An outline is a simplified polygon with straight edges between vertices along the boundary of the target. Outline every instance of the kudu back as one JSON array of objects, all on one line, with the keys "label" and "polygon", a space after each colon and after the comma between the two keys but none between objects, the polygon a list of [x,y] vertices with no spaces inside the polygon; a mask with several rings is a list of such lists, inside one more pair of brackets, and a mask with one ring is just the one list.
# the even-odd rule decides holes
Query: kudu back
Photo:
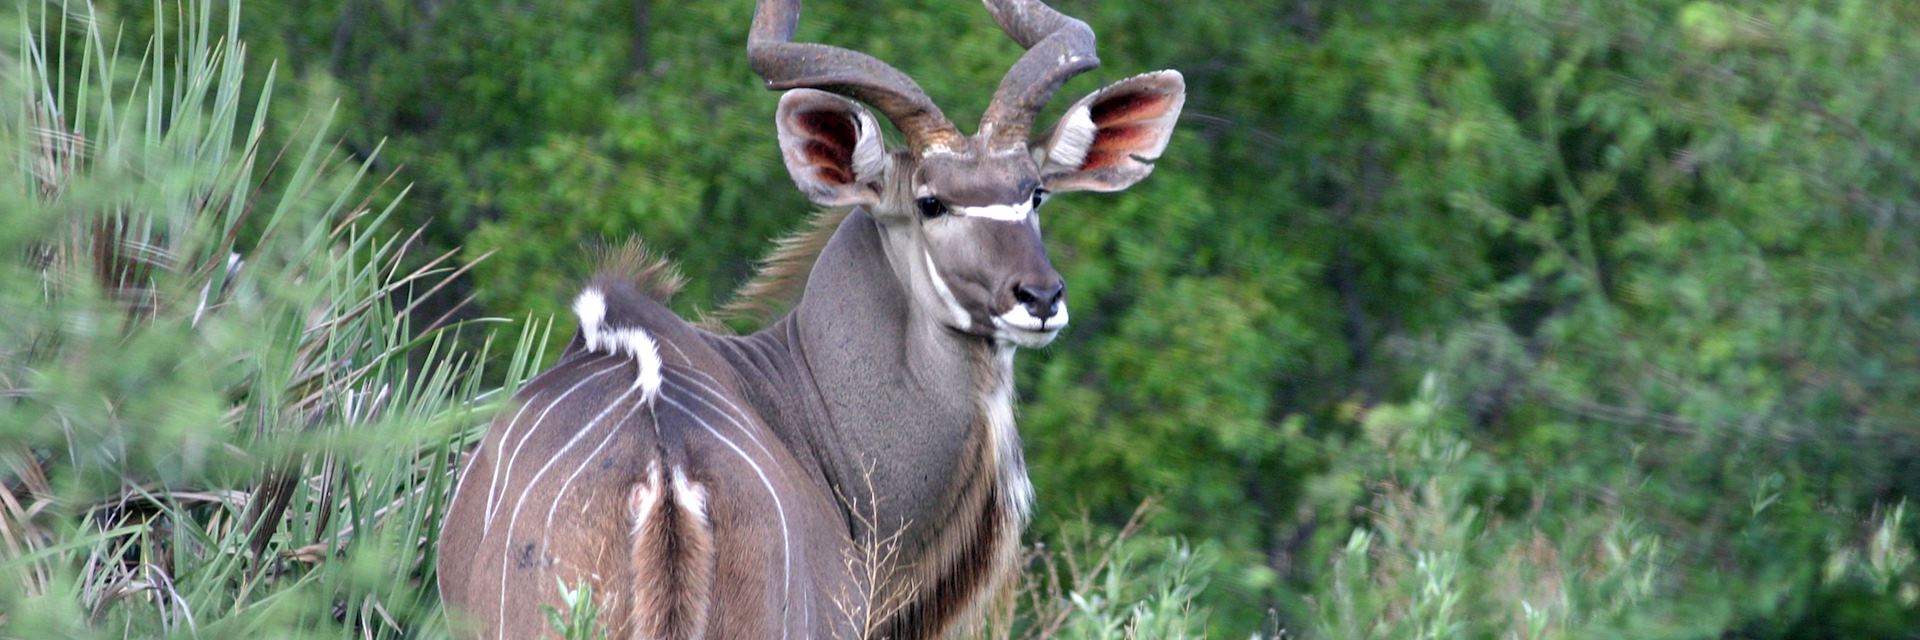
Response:
[{"label": "kudu back", "polygon": [[[800,191],[829,210],[780,249],[744,291],[755,297],[800,281],[791,310],[751,336],[725,335],[690,325],[662,305],[665,279],[656,263],[608,270],[588,283],[572,304],[580,328],[558,362],[523,388],[463,467],[439,541],[439,588],[465,637],[522,638],[552,634],[543,607],[562,609],[561,586],[591,585],[603,628],[622,638],[929,638],[970,628],[1011,573],[1032,498],[1013,415],[1012,365],[1015,348],[1047,345],[1068,322],[1065,285],[1041,243],[1039,209],[1051,192],[1121,190],[1146,177],[1166,146],[1185,97],[1180,74],[1166,70],[1120,80],[1072,104],[1048,133],[1029,134],[1035,116],[1066,79],[1098,66],[1088,25],[1032,0],[986,0],[991,17],[1028,52],[1005,74],[975,134],[963,136],[908,76],[863,53],[790,40],[800,12],[798,0],[761,0],[747,45],[752,66],[781,95],[775,126],[784,162]],[[875,118],[861,103],[880,111],[904,135],[904,148],[888,148]]]}]

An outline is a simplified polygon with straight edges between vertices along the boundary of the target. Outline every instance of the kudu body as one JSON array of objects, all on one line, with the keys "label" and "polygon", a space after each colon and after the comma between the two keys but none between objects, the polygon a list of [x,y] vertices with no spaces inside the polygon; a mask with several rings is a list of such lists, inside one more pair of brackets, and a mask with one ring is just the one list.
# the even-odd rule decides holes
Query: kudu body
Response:
[{"label": "kudu body", "polygon": [[[1028,51],[1002,82],[976,136],[961,136],[911,79],[871,57],[829,46],[790,42],[799,7],[793,0],[762,0],[748,44],[753,65],[782,96],[776,122],[783,157],[798,187],[818,204],[841,208],[811,235],[785,248],[810,269],[792,310],[756,334],[736,336],[704,331],[679,318],[654,298],[660,277],[618,270],[595,277],[573,303],[581,328],[558,362],[524,387],[464,466],[440,539],[439,579],[443,598],[474,637],[523,638],[550,632],[542,607],[561,609],[560,585],[592,584],[602,626],[621,638],[915,638],[943,636],[970,623],[1011,572],[1031,497],[1013,415],[1012,360],[1015,346],[1044,346],[1067,321],[1063,285],[1040,242],[1038,207],[1049,191],[1122,189],[1145,177],[1169,138],[1185,93],[1178,73],[1158,72],[1122,80],[1074,104],[1051,133],[1028,139],[1032,118],[1064,80],[1095,65],[1091,30],[1033,0],[987,0],[995,20]],[[908,148],[887,150],[875,118],[849,96],[882,111],[904,134]]]}]

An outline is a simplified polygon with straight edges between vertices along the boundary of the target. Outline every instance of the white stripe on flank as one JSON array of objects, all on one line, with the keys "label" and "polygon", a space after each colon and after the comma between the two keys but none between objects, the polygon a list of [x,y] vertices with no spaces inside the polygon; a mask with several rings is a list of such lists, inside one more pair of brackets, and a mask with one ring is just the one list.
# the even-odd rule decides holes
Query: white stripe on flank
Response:
[{"label": "white stripe on flank", "polygon": [[[638,387],[631,387],[601,411],[585,426],[575,433],[560,450],[554,453],[526,484],[516,501],[515,507],[510,516],[502,546],[500,570],[499,611],[505,612],[507,573],[508,560],[513,550],[513,533],[517,525],[517,517],[532,489],[537,486],[541,477],[585,435],[596,429],[601,421],[617,407],[638,391]],[[497,629],[499,638],[504,638],[504,625]]]},{"label": "white stripe on flank", "polygon": [[[616,435],[620,433],[619,425],[626,424],[641,407],[646,405],[647,400],[643,398],[640,402],[635,403],[619,420],[613,423],[616,428],[609,429],[607,434],[565,480],[551,502],[545,521],[540,548],[542,555],[546,552],[553,527],[553,519],[559,505],[564,502],[564,497],[575,480],[600,454]],[[657,462],[649,461],[650,467]],[[583,506],[582,513],[586,512]]]},{"label": "white stripe on flank", "polygon": [[674,351],[679,357],[684,365],[690,367],[694,366],[692,361],[676,344],[671,341],[667,341],[666,345]]},{"label": "white stripe on flank", "polygon": [[[494,510],[495,493],[498,484],[502,458],[496,451],[487,500],[483,509],[483,515],[490,515]],[[503,445],[517,426],[519,421],[530,407],[537,402],[543,390],[534,393],[526,402],[521,405],[501,436],[499,443]],[[466,471],[470,471],[473,466],[471,458],[459,482],[461,488],[465,487]],[[475,455],[484,448],[484,442],[475,449]],[[460,491],[456,488],[456,501]]]},{"label": "white stripe on flank", "polygon": [[[470,451],[466,462],[457,481],[454,494],[447,503],[449,512],[454,504],[458,504],[467,486],[466,480],[476,464],[477,456],[485,447],[484,437],[482,442],[478,444]],[[519,409],[500,440],[502,444],[527,408],[537,401],[541,391],[536,391]],[[554,372],[556,368],[551,368],[533,376],[523,383],[523,387],[532,386]],[[491,512],[493,497],[493,486],[489,486],[487,501],[483,506],[483,516]],[[437,539],[444,539],[446,527],[452,519],[443,517]],[[494,472],[491,482],[497,483],[500,457],[496,450]],[[436,573],[436,588],[441,587],[441,576]],[[483,537],[485,529],[483,525]]]},{"label": "white stripe on flank", "polygon": [[[782,501],[761,465],[753,461],[749,455],[735,443],[723,435],[704,419],[668,396],[663,395],[658,398],[695,421],[717,439],[742,458],[753,470],[774,502],[781,526],[783,561],[783,586],[781,603],[790,603],[791,548],[789,529]],[[733,423],[745,433],[747,428],[725,412],[721,412],[722,417]],[[786,638],[788,630],[788,618],[782,615],[782,638]],[[696,395],[691,396],[717,411],[718,407],[700,398]]]},{"label": "white stripe on flank", "polygon": [[1031,199],[1018,203],[966,207],[960,206],[950,207],[952,213],[965,217],[1017,222],[1026,220],[1032,209],[1033,203]]},{"label": "white stripe on flank", "polygon": [[[685,380],[698,386],[708,394],[721,399],[732,411],[743,419],[749,421],[747,414],[724,393],[718,389],[689,376]],[[743,433],[771,463],[773,459],[773,454],[757,437],[751,430],[743,429]],[[668,381],[676,390],[685,392],[692,390],[676,382]],[[699,398],[694,394],[688,393],[689,396],[695,397],[716,410],[720,408],[706,402],[703,398]],[[693,370],[697,373],[705,375],[704,371]],[[678,371],[674,373],[684,373]]]},{"label": "white stripe on flank", "polygon": [[[545,390],[537,391],[522,404],[497,443],[502,450],[506,441],[511,436],[521,417],[534,405]],[[496,451],[487,500],[482,513],[489,519],[494,510],[495,491],[499,482],[501,463],[504,458]],[[458,482],[454,499],[456,501],[466,485],[467,473],[473,469],[472,458],[485,448],[484,441],[476,447]],[[522,386],[532,387],[560,369],[558,364],[548,369],[528,379]]]},{"label": "white stripe on flank", "polygon": [[[467,453],[467,457],[457,480],[455,490],[449,504],[457,504],[467,487],[467,479],[474,467],[478,466],[477,461],[478,455],[484,448],[484,440]],[[536,391],[526,402],[521,404],[513,419],[509,421],[507,430],[503,437],[510,434],[512,430],[529,406],[538,401],[540,392]],[[498,455],[496,461],[493,479],[497,483],[498,471]],[[489,504],[491,501],[491,486],[489,492]],[[483,514],[487,507],[483,506]],[[445,521],[442,525],[444,531]]]},{"label": "white stripe on flank", "polygon": [[[510,487],[513,467],[523,446],[544,421],[553,408],[563,401],[576,390],[593,379],[620,368],[622,363],[617,362],[612,366],[594,373],[578,381],[546,406],[526,432],[516,444],[510,456],[506,457],[506,485]],[[496,493],[499,483],[490,484],[488,506],[483,524],[483,537],[490,533],[490,527],[502,502],[496,502]],[[510,429],[508,434],[504,434],[498,444],[503,452]],[[496,481],[500,480],[498,464],[500,460],[496,459]]]}]

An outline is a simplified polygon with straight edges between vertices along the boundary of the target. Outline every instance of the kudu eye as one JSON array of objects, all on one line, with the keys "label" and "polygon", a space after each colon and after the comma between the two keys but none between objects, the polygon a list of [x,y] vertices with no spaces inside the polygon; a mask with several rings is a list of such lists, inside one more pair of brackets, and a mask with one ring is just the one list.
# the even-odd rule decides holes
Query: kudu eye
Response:
[{"label": "kudu eye", "polygon": [[1031,198],[1031,204],[1032,208],[1037,209],[1049,198],[1051,192],[1043,188],[1036,188],[1033,192]]},{"label": "kudu eye", "polygon": [[947,206],[938,199],[930,196],[920,198],[916,200],[916,204],[919,211],[924,218],[931,219],[944,215],[948,212]]}]

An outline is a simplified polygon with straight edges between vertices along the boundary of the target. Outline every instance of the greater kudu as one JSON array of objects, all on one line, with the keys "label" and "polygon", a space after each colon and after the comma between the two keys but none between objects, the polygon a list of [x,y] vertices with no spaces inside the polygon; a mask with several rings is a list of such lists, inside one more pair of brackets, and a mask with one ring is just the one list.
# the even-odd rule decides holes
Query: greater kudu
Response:
[{"label": "greater kudu", "polygon": [[[526,386],[466,463],[440,539],[439,584],[447,604],[481,637],[531,637],[547,632],[542,606],[559,607],[559,584],[589,583],[617,638],[936,637],[971,623],[1011,570],[1031,498],[1013,412],[1013,348],[1047,345],[1067,322],[1063,285],[1041,242],[1037,209],[1050,191],[1118,191],[1144,178],[1167,143],[1185,96],[1181,75],[1167,70],[1120,80],[1071,105],[1051,132],[1028,138],[1033,118],[1066,79],[1097,66],[1090,28],[1034,0],[985,0],[997,24],[1027,51],[1003,78],[975,135],[962,135],[909,77],[868,55],[820,44],[790,42],[800,12],[798,0],[761,0],[747,45],[752,66],[781,96],[776,118],[779,145],[793,181],[812,201],[833,209],[768,267],[807,275],[792,310],[752,336],[721,335],[686,323],[657,301],[658,275],[606,273],[590,282],[573,304],[581,328],[558,363]],[[887,149],[876,119],[855,100],[879,110],[904,134],[906,149]],[[881,539],[891,544],[878,572],[849,561]],[[762,273],[753,291],[788,274]]]}]

